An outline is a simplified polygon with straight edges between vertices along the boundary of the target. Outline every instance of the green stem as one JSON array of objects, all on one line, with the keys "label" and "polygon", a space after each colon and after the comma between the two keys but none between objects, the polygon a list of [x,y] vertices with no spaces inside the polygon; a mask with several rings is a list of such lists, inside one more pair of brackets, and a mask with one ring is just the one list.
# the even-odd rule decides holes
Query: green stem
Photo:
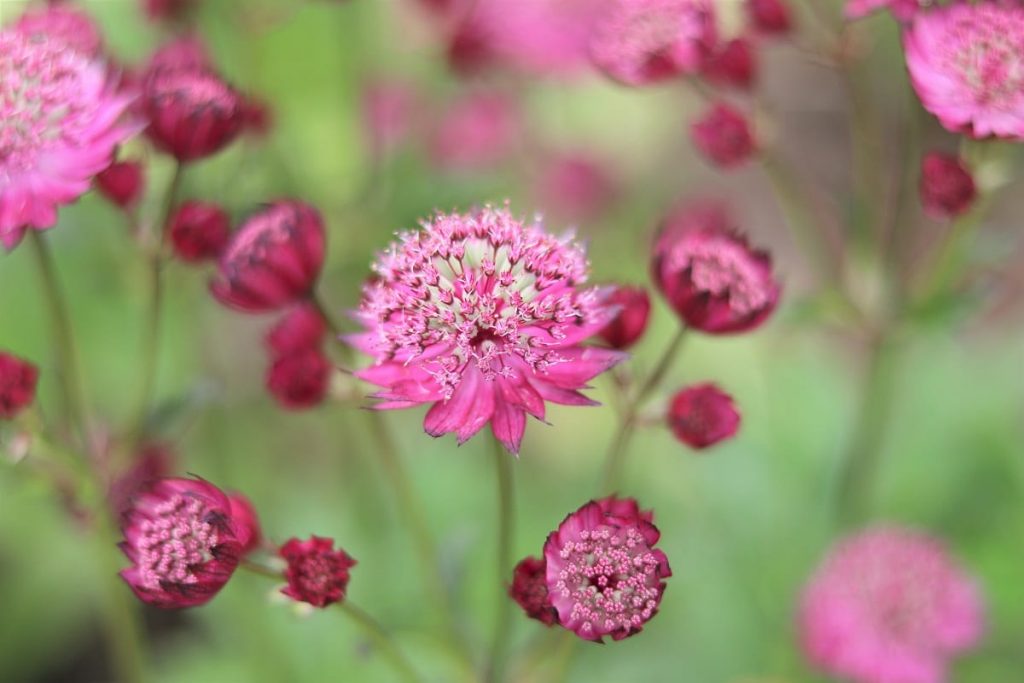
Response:
[{"label": "green stem", "polygon": [[512,601],[507,595],[507,583],[512,570],[512,548],[514,532],[514,483],[512,458],[498,440],[493,439],[495,460],[498,502],[497,567],[497,584],[500,590],[498,607],[490,650],[485,666],[483,679],[484,683],[495,683],[501,679],[504,666],[512,614]]},{"label": "green stem", "polygon": [[968,253],[976,233],[991,204],[991,195],[983,195],[970,211],[956,218],[952,223],[947,236],[935,260],[933,268],[929,271],[923,293],[926,301],[943,294],[949,287],[968,259]]},{"label": "green stem", "polygon": [[423,679],[416,671],[407,657],[384,627],[368,613],[346,600],[338,604],[341,610],[360,626],[373,641],[403,679],[409,683],[422,683]]},{"label": "green stem", "polygon": [[[97,551],[102,560],[101,567],[107,593],[104,612],[106,633],[117,681],[124,683],[141,683],[146,680],[145,667],[145,657],[142,640],[142,628],[138,612],[129,592],[117,574],[119,569],[112,539],[118,539],[117,524],[107,510],[103,509],[99,514],[103,519],[104,526],[98,535],[101,542]],[[101,490],[98,504],[104,508],[108,503]]]}]

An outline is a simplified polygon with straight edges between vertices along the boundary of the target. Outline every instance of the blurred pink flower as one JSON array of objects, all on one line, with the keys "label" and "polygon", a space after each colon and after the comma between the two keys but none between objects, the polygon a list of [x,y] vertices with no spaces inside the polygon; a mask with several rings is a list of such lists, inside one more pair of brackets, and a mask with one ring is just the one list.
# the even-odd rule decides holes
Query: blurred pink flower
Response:
[{"label": "blurred pink flower", "polygon": [[963,132],[979,138],[991,135],[1024,140],[1024,5],[983,2],[974,4],[958,3],[919,13],[904,34],[905,55],[912,82],[924,108],[936,116],[944,127],[953,132]]},{"label": "blurred pink flower", "polygon": [[267,344],[271,352],[276,358],[312,348],[319,348],[327,332],[327,327],[323,317],[315,305],[308,303],[302,303],[295,307],[271,329],[267,336]]},{"label": "blurred pink flower", "polygon": [[747,38],[739,37],[718,45],[705,62],[703,66],[702,75],[707,81],[715,85],[730,86],[741,89],[749,89],[754,83],[757,73],[757,57],[753,46]]},{"label": "blurred pink flower", "polygon": [[146,14],[151,20],[158,21],[178,21],[186,18],[189,13],[194,10],[198,0],[140,0]]},{"label": "blurred pink flower", "polygon": [[556,530],[549,535],[544,547],[544,555],[549,599],[557,612],[559,623],[583,639],[600,642],[607,636],[620,640],[640,632],[644,624],[656,614],[671,570],[665,553],[653,547],[661,537],[650,511],[641,511],[635,500],[611,497],[597,501],[591,501],[566,517]]},{"label": "blurred pink flower", "polygon": [[157,441],[149,441],[140,445],[133,454],[131,465],[112,480],[107,491],[107,499],[111,509],[117,518],[122,518],[131,508],[136,498],[151,489],[157,481],[168,478],[176,468],[176,455],[171,445]]},{"label": "blurred pink flower", "polygon": [[598,332],[598,336],[611,347],[617,349],[627,349],[637,342],[644,333],[647,327],[651,305],[647,290],[642,287],[621,285],[615,287],[614,292],[606,299],[607,303],[619,307],[613,319],[603,328]]},{"label": "blurred pink flower", "polygon": [[26,407],[34,401],[39,372],[37,367],[33,364],[9,353],[0,351],[0,420],[8,420],[14,418]]},{"label": "blurred pink flower", "polygon": [[13,25],[13,29],[32,40],[53,40],[64,44],[88,58],[100,57],[103,47],[103,39],[99,28],[91,17],[81,10],[65,5],[50,5],[46,7],[27,10]]},{"label": "blurred pink flower", "polygon": [[539,175],[537,192],[542,206],[546,212],[573,222],[594,219],[615,199],[616,190],[614,181],[604,167],[594,160],[579,154],[566,154],[550,160]]},{"label": "blurred pink flower", "polygon": [[365,85],[362,94],[361,107],[363,124],[372,151],[376,154],[388,154],[401,145],[409,135],[417,114],[417,95],[411,86],[397,81],[378,80]]},{"label": "blurred pink flower", "polygon": [[366,381],[385,388],[374,396],[382,401],[375,407],[387,410],[431,403],[423,426],[432,437],[455,432],[461,444],[487,425],[510,452],[519,453],[527,413],[543,421],[546,401],[569,405],[593,405],[580,391],[588,381],[622,359],[619,352],[580,345],[609,322],[613,311],[604,301],[608,291],[583,287],[590,269],[583,249],[569,238],[554,238],[539,223],[525,224],[503,209],[487,208],[467,214],[438,214],[418,231],[405,232],[374,264],[376,278],[365,285],[358,317],[367,331],[348,338],[352,345],[376,359],[375,364],[355,374]]},{"label": "blurred pink flower", "polygon": [[747,0],[746,7],[753,28],[761,33],[779,35],[787,33],[791,30],[793,22],[788,0]]},{"label": "blurred pink flower", "polygon": [[218,204],[193,200],[189,200],[181,204],[174,212],[170,219],[168,230],[174,254],[178,259],[186,263],[199,263],[219,258],[230,238],[230,218],[224,209]]},{"label": "blurred pink flower", "polygon": [[740,424],[740,414],[736,409],[732,397],[713,384],[707,383],[684,388],[674,395],[669,406],[667,417],[668,424],[677,439],[695,449],[703,449],[735,435]]},{"label": "blurred pink flower", "polygon": [[143,194],[145,187],[145,174],[143,164],[138,161],[122,161],[111,164],[108,168],[96,175],[94,183],[100,193],[118,208],[127,209],[135,206]]},{"label": "blurred pink flower", "polygon": [[697,120],[691,124],[691,137],[696,148],[711,163],[723,169],[730,169],[741,165],[749,160],[756,150],[756,143],[745,115],[735,108],[722,102],[717,102]]},{"label": "blurred pink flower", "polygon": [[896,19],[906,22],[913,18],[915,14],[921,11],[923,3],[918,0],[847,0],[844,11],[847,18],[852,19],[860,18],[879,10],[888,9]]},{"label": "blurred pink flower", "polygon": [[518,110],[510,99],[498,93],[472,93],[455,102],[444,114],[433,134],[430,147],[433,160],[441,168],[456,170],[471,170],[495,166],[509,154],[520,131],[520,123]]},{"label": "blurred pink flower", "polygon": [[558,619],[557,613],[550,601],[546,579],[546,563],[545,559],[530,556],[521,560],[514,569],[513,580],[508,589],[509,596],[520,606],[528,617],[539,621],[547,626],[553,625]]},{"label": "blurred pink flower", "polygon": [[936,152],[929,152],[922,160],[920,184],[919,188],[922,205],[929,215],[936,218],[947,218],[957,216],[969,210],[977,196],[977,192],[974,180],[969,170],[957,156]]},{"label": "blurred pink flower", "polygon": [[922,533],[897,527],[877,526],[842,540],[833,548],[804,589],[799,614],[799,626],[804,653],[812,663],[826,673],[858,683],[944,683],[949,660],[972,647],[981,637],[984,627],[983,606],[977,585],[948,553],[942,543]]},{"label": "blurred pink flower", "polygon": [[323,402],[330,384],[332,365],[319,347],[308,347],[274,358],[267,374],[266,387],[281,407],[291,410],[301,410],[314,407]]},{"label": "blurred pink flower", "polygon": [[334,539],[311,536],[309,540],[300,541],[296,538],[289,539],[279,550],[279,555],[288,563],[284,574],[288,584],[281,592],[294,600],[322,608],[344,600],[350,578],[350,569],[358,563],[341,549],[333,550]]},{"label": "blurred pink flower", "polygon": [[159,70],[178,70],[205,71],[213,69],[213,63],[205,44],[199,37],[193,34],[186,34],[175,38],[164,44],[151,56],[147,66],[147,74],[152,74]]}]

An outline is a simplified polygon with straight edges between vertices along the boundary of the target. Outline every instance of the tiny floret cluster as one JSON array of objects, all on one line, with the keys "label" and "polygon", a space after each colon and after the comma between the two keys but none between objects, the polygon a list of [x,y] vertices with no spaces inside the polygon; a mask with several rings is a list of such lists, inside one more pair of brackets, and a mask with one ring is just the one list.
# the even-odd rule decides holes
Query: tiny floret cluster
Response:
[{"label": "tiny floret cluster", "polygon": [[312,536],[309,540],[303,541],[293,538],[286,542],[279,550],[279,554],[287,563],[285,574],[288,584],[281,592],[295,600],[322,608],[344,599],[350,576],[349,571],[357,562],[341,549],[334,550],[332,539]]}]

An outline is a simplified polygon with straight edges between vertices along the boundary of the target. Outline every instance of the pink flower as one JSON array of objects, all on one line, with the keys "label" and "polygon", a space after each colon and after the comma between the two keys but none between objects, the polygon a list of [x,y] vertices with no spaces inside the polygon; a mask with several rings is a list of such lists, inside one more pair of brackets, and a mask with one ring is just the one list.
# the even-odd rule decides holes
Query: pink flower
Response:
[{"label": "pink flower", "polygon": [[728,104],[718,102],[691,126],[691,136],[695,146],[708,161],[724,169],[734,168],[748,161],[755,151],[756,145],[747,120],[743,114]]},{"label": "pink flower", "polygon": [[202,605],[209,601],[229,580],[254,533],[249,521],[233,517],[231,501],[221,490],[204,480],[171,478],[159,481],[147,492],[138,497],[127,514],[123,525],[124,541],[119,545],[133,565],[119,573],[140,600],[160,608],[178,608]]},{"label": "pink flower", "polygon": [[29,38],[15,30],[2,30],[0,34],[0,214],[0,240],[9,251],[17,245],[28,228],[44,229],[56,224],[58,206],[72,202],[89,189],[92,178],[111,163],[117,145],[136,131],[134,126],[121,123],[131,98],[116,93],[108,79],[104,65],[76,51],[68,49],[62,41],[39,36]]},{"label": "pink flower", "polygon": [[670,428],[677,439],[695,449],[703,449],[736,435],[740,422],[740,415],[735,406],[732,397],[713,384],[707,383],[684,388],[675,394],[668,409],[667,420]]},{"label": "pink flower", "polygon": [[610,346],[616,349],[627,349],[637,342],[644,333],[647,327],[651,304],[647,290],[641,287],[627,286],[617,286],[607,299],[606,303],[620,307],[612,320],[602,329],[598,332],[598,336]]},{"label": "pink flower", "polygon": [[317,307],[311,304],[305,303],[297,306],[288,313],[279,323],[272,328],[267,337],[268,346],[275,357],[280,357],[311,348],[319,348],[327,332],[326,324]]},{"label": "pink flower", "polygon": [[786,0],[747,0],[747,10],[752,24],[757,31],[766,34],[786,34],[792,27],[791,10]]},{"label": "pink flower", "polygon": [[521,607],[527,616],[549,626],[553,625],[558,619],[558,614],[550,602],[546,578],[546,563],[544,559],[530,556],[525,558],[518,563],[514,570],[512,583],[508,589],[509,596]]},{"label": "pink flower", "polygon": [[50,5],[44,8],[31,9],[23,14],[12,28],[30,40],[53,40],[62,43],[87,58],[99,58],[103,49],[103,38],[97,25],[88,14],[72,7],[60,5]]},{"label": "pink flower", "polygon": [[287,563],[285,574],[288,584],[281,592],[297,601],[308,603],[316,607],[324,608],[331,604],[344,600],[350,576],[349,569],[358,563],[342,550],[333,550],[333,539],[312,536],[309,540],[303,541],[293,538],[287,541],[279,550],[279,554]]},{"label": "pink flower", "polygon": [[294,200],[282,200],[273,203],[249,218],[233,236],[221,258],[218,277],[211,283],[211,292],[221,302],[240,311],[255,313],[279,310],[306,298],[311,293],[323,265],[325,242],[324,226],[318,211],[310,205]]},{"label": "pink flower", "polygon": [[650,512],[640,511],[635,500],[611,498],[590,502],[566,517],[557,530],[549,535],[544,547],[548,593],[561,625],[584,639],[600,642],[607,636],[620,640],[640,632],[644,624],[656,614],[671,570],[666,555],[653,547],[661,537]]},{"label": "pink flower", "polygon": [[771,272],[771,259],[768,253],[751,249],[745,238],[734,232],[732,220],[723,206],[711,203],[682,206],[669,216],[656,241],[652,262],[652,272],[655,283],[670,305],[686,324],[705,333],[716,334],[738,333],[752,330],[764,322],[774,310],[781,291]]},{"label": "pink flower", "polygon": [[919,0],[847,0],[844,12],[848,19],[857,19],[880,10],[888,9],[897,20],[904,22],[911,20],[922,8],[923,3]]},{"label": "pink flower", "polygon": [[605,169],[595,161],[582,155],[568,154],[552,159],[539,176],[538,191],[542,206],[553,214],[573,221],[590,219],[601,213],[614,198],[615,192],[614,182]]},{"label": "pink flower", "polygon": [[468,170],[493,167],[508,155],[516,141],[520,126],[518,110],[509,99],[499,93],[472,93],[452,105],[444,115],[432,137],[431,144],[431,156],[435,163],[444,169],[457,170]]},{"label": "pink flower", "polygon": [[230,239],[230,220],[224,209],[217,204],[191,200],[183,203],[176,209],[170,220],[169,233],[175,256],[180,260],[187,263],[197,263],[218,258]]},{"label": "pink flower", "polygon": [[293,410],[307,409],[320,404],[323,400],[329,387],[332,369],[332,365],[319,348],[313,347],[303,349],[275,358],[268,372],[266,382],[269,391],[282,407]]},{"label": "pink flower", "polygon": [[124,161],[114,163],[95,177],[95,184],[100,193],[118,208],[125,209],[133,207],[139,200],[143,194],[145,182],[144,168],[139,161]]},{"label": "pink flower", "polygon": [[611,0],[596,25],[590,43],[591,56],[595,65],[610,77],[623,84],[633,86],[644,85],[682,74],[697,73],[716,42],[714,7],[710,0]]},{"label": "pink flower", "polygon": [[609,322],[615,310],[604,301],[608,291],[583,287],[590,269],[583,249],[567,237],[558,239],[546,233],[539,223],[525,224],[503,209],[487,208],[467,214],[439,214],[419,231],[406,232],[375,263],[376,279],[366,284],[358,316],[367,331],[349,338],[354,347],[374,357],[377,363],[356,375],[380,387],[378,408],[404,408],[426,403],[432,404],[423,426],[432,437],[454,432],[462,444],[489,423],[495,436],[513,453],[518,453],[528,414],[543,421],[546,401],[569,405],[593,405],[580,391],[588,381],[624,358],[619,352],[580,345]]},{"label": "pink flower", "polygon": [[912,83],[924,108],[936,116],[944,127],[953,132],[964,132],[979,139],[990,135],[1024,140],[1024,6],[1017,4],[984,2],[976,4],[958,3],[919,13],[904,34],[905,56]]},{"label": "pink flower", "polygon": [[705,62],[703,66],[702,75],[708,82],[718,85],[729,86],[745,90],[751,88],[756,78],[757,72],[757,63],[753,46],[748,39],[741,37],[726,42],[718,46]]},{"label": "pink flower", "polygon": [[34,401],[39,372],[35,365],[6,352],[0,351],[0,419],[5,420],[13,419],[26,407]]},{"label": "pink flower", "polygon": [[983,606],[977,585],[948,553],[941,542],[922,533],[897,527],[877,526],[842,540],[834,547],[804,589],[799,614],[799,626],[804,653],[815,666],[831,675],[859,683],[943,683],[950,659],[974,646],[984,631]]},{"label": "pink flower", "polygon": [[930,151],[922,160],[920,184],[919,188],[921,201],[926,213],[937,218],[947,218],[959,215],[967,211],[972,206],[977,194],[974,180],[969,170],[957,156]]}]

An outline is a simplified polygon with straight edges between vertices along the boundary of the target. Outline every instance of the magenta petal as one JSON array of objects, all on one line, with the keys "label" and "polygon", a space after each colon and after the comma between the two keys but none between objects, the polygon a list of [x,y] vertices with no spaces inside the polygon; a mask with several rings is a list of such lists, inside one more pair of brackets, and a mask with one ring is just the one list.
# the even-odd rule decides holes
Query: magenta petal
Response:
[{"label": "magenta petal", "polygon": [[564,389],[578,389],[584,387],[587,381],[607,370],[628,357],[628,354],[616,351],[591,347],[560,349],[559,354],[565,362],[554,364],[543,373],[538,373],[538,379]]},{"label": "magenta petal", "polygon": [[424,428],[427,433],[435,437],[459,430],[469,419],[478,395],[478,388],[482,378],[478,370],[473,367],[468,367],[465,372],[459,385],[450,399],[435,403],[428,412],[424,421]]},{"label": "magenta petal", "polygon": [[495,404],[494,414],[491,423],[492,431],[494,435],[511,454],[518,455],[525,430],[525,411],[503,400],[498,399]]}]

